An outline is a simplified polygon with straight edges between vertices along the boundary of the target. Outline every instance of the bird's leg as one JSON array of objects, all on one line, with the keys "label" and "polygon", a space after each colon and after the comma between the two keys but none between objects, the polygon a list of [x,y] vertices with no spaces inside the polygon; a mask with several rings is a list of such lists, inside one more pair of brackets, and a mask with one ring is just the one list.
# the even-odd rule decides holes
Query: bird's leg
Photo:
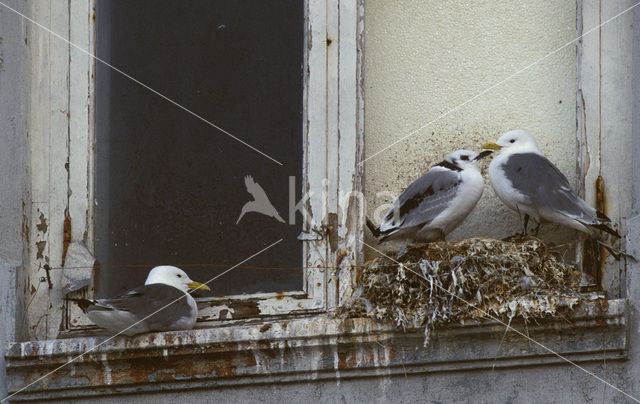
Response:
[{"label": "bird's leg", "polygon": [[525,237],[527,235],[527,231],[528,223],[530,218],[528,214],[525,214],[524,219],[524,224],[523,231],[521,235],[523,237]]}]

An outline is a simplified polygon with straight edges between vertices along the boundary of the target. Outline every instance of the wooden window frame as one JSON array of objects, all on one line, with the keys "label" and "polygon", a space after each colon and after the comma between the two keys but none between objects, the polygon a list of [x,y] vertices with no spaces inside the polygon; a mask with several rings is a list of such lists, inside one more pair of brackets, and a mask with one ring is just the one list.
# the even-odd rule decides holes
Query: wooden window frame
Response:
[{"label": "wooden window frame", "polygon": [[[625,234],[628,227],[626,221],[631,216],[632,198],[631,190],[632,179],[630,175],[620,175],[631,159],[633,93],[631,88],[632,60],[631,52],[633,37],[631,23],[635,10],[593,32],[585,32],[598,26],[622,11],[621,5],[597,0],[576,0],[576,37],[580,37],[576,44],[576,97],[577,191],[588,203],[604,211],[618,227],[619,233],[623,235],[619,247],[624,250],[626,246]],[[584,273],[589,273],[593,280],[583,279],[583,287],[604,289],[610,298],[625,297],[626,260],[615,260],[610,254],[602,263],[584,259],[584,247],[578,242],[577,260]],[[625,19],[630,23],[624,28],[615,28],[624,26]]]},{"label": "wooden window frame", "polygon": [[[303,245],[303,291],[215,297],[199,299],[201,322],[232,321],[241,319],[319,313],[332,310],[351,289],[351,265],[360,262],[363,248],[357,243],[363,229],[360,220],[361,198],[344,198],[361,190],[362,126],[363,110],[360,83],[362,22],[357,18],[362,5],[336,0],[306,0],[305,5],[305,54],[303,102],[303,193],[309,195],[303,214],[303,231],[299,237]],[[32,87],[33,110],[41,112],[47,123],[34,118],[35,128],[31,135],[33,185],[32,190],[31,234],[30,265],[28,279],[35,292],[27,309],[29,334],[36,339],[56,338],[61,320],[64,332],[81,332],[95,328],[76,305],[64,301],[62,287],[64,274],[76,268],[55,269],[63,265],[63,256],[70,243],[82,242],[92,251],[94,230],[93,215],[95,116],[95,60],[61,40],[38,33],[37,38],[51,50],[50,58],[42,58],[50,66],[34,65],[33,74],[38,78]],[[71,42],[93,54],[95,50],[95,0],[52,4],[50,8],[34,5],[34,17],[52,20],[52,31],[68,33]],[[51,96],[45,99],[34,96],[44,88]],[[341,265],[333,267],[339,256]],[[342,213],[340,203],[347,204]],[[54,269],[45,270],[47,264]]]}]

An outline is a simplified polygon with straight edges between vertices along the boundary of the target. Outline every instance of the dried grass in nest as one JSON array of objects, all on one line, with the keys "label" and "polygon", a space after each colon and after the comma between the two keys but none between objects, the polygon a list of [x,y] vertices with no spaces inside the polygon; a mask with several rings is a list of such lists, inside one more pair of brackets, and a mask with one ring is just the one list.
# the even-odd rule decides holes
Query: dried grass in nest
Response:
[{"label": "dried grass in nest", "polygon": [[523,240],[511,242],[484,238],[472,238],[460,241],[449,242],[443,241],[412,248],[396,261],[382,256],[366,263],[358,281],[359,289],[350,306],[342,308],[338,315],[349,316],[366,316],[382,321],[391,321],[403,328],[425,327],[425,345],[433,328],[456,322],[486,318],[488,314],[509,323],[516,317],[525,321],[560,315],[587,298],[578,293],[580,273],[574,264],[567,263],[539,239],[529,237]]}]

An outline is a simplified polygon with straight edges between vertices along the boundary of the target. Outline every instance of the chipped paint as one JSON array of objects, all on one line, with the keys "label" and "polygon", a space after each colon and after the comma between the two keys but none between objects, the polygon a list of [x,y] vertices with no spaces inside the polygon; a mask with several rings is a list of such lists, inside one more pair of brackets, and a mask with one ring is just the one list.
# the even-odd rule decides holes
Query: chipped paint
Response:
[{"label": "chipped paint", "polygon": [[329,212],[327,218],[327,224],[326,229],[328,236],[329,246],[332,253],[336,251],[338,247],[338,229],[339,225],[338,220],[338,214],[331,212]]},{"label": "chipped paint", "polygon": [[[275,321],[265,324],[241,324],[231,327],[145,334],[129,338],[119,337],[86,354],[72,365],[61,369],[49,378],[15,397],[16,401],[41,397],[59,399],[80,394],[88,396],[111,392],[160,391],[169,383],[176,388],[227,386],[258,382],[271,383],[312,380],[341,380],[356,377],[388,376],[408,372],[413,374],[455,370],[465,363],[465,369],[485,369],[557,362],[558,358],[514,335],[504,341],[502,352],[520,352],[517,357],[495,356],[495,349],[505,329],[497,323],[477,322],[465,326],[455,325],[436,333],[433,349],[419,349],[423,336],[419,329],[404,333],[389,325],[359,318],[341,320],[324,316],[284,321]],[[529,325],[528,331],[532,337],[553,348],[561,344],[564,353],[594,352],[598,360],[605,356],[610,360],[625,358],[626,335],[625,326],[627,307],[624,300],[613,300],[607,308],[594,304],[579,307],[572,318],[543,325]],[[10,390],[14,391],[56,366],[97,345],[103,338],[94,337],[19,343],[8,348],[7,356]],[[604,347],[601,334],[605,328],[608,334]],[[591,360],[583,356],[581,360]]]},{"label": "chipped paint", "polygon": [[209,299],[198,299],[199,315],[199,321],[221,320],[225,320],[256,317],[260,312],[256,299],[241,300],[228,297],[221,297],[213,300]]},{"label": "chipped paint", "polygon": [[36,226],[36,229],[41,233],[46,233],[48,229],[47,221],[45,217],[43,212],[40,212],[39,218],[39,222]]},{"label": "chipped paint", "polygon": [[217,319],[232,319],[235,312],[235,310],[228,306],[223,304],[224,305],[210,307],[208,315],[212,318]]},{"label": "chipped paint", "polygon": [[47,242],[44,240],[43,240],[35,243],[37,249],[36,254],[36,259],[44,259],[44,252]]}]

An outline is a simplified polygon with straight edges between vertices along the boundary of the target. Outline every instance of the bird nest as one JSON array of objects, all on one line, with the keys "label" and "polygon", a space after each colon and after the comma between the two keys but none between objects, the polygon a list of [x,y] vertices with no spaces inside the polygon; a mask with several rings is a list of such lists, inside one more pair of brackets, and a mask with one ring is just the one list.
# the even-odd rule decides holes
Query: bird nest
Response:
[{"label": "bird nest", "polygon": [[536,321],[543,318],[561,316],[582,301],[588,300],[586,296],[578,293],[581,275],[575,264],[564,262],[559,251],[547,245],[538,239],[530,237],[520,241],[505,241],[483,238],[472,238],[460,241],[430,243],[423,246],[410,248],[398,259],[380,257],[366,263],[358,278],[358,288],[350,305],[341,308],[337,314],[347,317],[368,317],[381,321],[391,321],[404,329],[425,327],[425,346],[433,329],[452,323],[463,323],[468,320],[497,319],[509,323],[516,318],[526,321]]}]

